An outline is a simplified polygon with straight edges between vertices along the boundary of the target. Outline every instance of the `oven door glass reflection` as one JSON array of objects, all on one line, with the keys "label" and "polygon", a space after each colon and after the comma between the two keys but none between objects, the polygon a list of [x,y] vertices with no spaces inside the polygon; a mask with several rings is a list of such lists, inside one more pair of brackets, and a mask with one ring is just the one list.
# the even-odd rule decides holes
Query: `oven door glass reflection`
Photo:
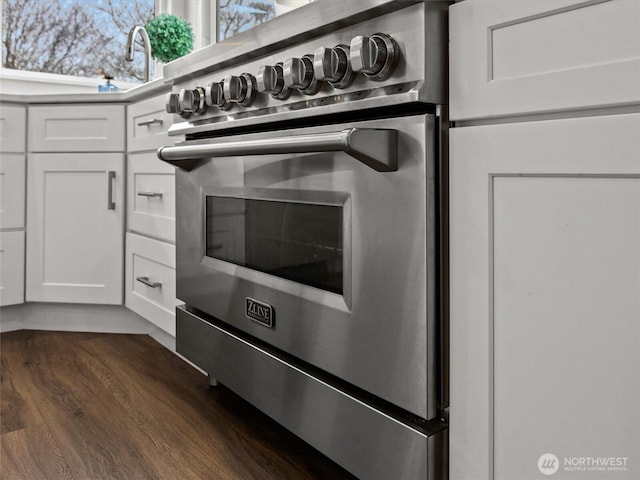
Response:
[{"label": "oven door glass reflection", "polygon": [[337,206],[211,196],[206,196],[206,256],[225,261],[338,294],[343,294],[343,207]]}]

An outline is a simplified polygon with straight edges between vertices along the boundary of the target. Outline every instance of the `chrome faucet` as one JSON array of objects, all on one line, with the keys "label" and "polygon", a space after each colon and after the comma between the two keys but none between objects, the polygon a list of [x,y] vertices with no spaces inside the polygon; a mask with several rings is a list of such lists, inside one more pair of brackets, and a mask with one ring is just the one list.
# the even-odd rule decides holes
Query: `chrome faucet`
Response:
[{"label": "chrome faucet", "polygon": [[126,61],[133,61],[135,46],[135,37],[139,32],[142,39],[145,56],[145,82],[149,82],[150,78],[151,48],[149,37],[144,27],[140,26],[135,26],[129,31],[126,47]]}]

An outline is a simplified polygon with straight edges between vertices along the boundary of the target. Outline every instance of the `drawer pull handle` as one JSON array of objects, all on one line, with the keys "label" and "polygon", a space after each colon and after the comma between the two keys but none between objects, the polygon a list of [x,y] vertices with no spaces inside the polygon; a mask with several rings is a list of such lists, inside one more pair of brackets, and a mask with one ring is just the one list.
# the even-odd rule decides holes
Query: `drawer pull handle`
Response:
[{"label": "drawer pull handle", "polygon": [[151,282],[147,276],[143,276],[145,277],[137,277],[136,280],[141,283],[151,288],[160,288],[162,287],[162,283],[158,282]]},{"label": "drawer pull handle", "polygon": [[150,126],[157,123],[157,124],[161,125],[163,124],[163,120],[161,119],[151,118],[151,119],[143,121],[137,123],[138,126]]},{"label": "drawer pull handle", "polygon": [[163,197],[163,193],[157,192],[137,192],[138,197],[139,196],[155,198],[161,198]]},{"label": "drawer pull handle", "polygon": [[107,209],[110,210],[115,210],[116,206],[113,196],[113,184],[116,177],[116,172],[114,171],[108,171],[108,194]]},{"label": "drawer pull handle", "polygon": [[210,248],[213,250],[218,250],[223,249],[224,245],[222,244],[215,244]]}]

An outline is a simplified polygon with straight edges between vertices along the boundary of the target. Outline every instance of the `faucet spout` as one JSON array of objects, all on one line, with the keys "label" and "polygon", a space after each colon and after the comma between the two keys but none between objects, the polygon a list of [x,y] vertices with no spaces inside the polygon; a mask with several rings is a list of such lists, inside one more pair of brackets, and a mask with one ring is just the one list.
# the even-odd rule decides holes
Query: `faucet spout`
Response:
[{"label": "faucet spout", "polygon": [[145,54],[145,80],[147,83],[150,79],[151,47],[149,37],[144,26],[135,26],[130,31],[128,35],[126,47],[126,54],[125,59],[128,61],[133,61],[135,48],[135,41],[136,35],[140,34],[142,41]]}]

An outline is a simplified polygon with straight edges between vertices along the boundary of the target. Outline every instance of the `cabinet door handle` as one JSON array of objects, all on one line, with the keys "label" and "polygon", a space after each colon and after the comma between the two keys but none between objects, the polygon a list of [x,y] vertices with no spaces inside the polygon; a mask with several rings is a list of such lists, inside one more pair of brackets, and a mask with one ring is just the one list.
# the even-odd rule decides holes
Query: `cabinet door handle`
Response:
[{"label": "cabinet door handle", "polygon": [[152,282],[150,281],[148,276],[143,276],[139,277],[136,277],[136,281],[137,281],[151,288],[160,288],[162,287],[162,283],[158,282]]},{"label": "cabinet door handle", "polygon": [[108,210],[115,210],[116,206],[116,205],[113,199],[113,184],[116,176],[116,172],[114,171],[108,171],[108,204],[107,206]]},{"label": "cabinet door handle", "polygon": [[163,197],[163,193],[157,192],[137,192],[138,197],[139,196],[157,198],[161,198]]},{"label": "cabinet door handle", "polygon": [[157,123],[157,124],[161,125],[163,124],[163,120],[161,119],[151,118],[151,119],[143,121],[137,123],[138,126],[149,126]]}]

